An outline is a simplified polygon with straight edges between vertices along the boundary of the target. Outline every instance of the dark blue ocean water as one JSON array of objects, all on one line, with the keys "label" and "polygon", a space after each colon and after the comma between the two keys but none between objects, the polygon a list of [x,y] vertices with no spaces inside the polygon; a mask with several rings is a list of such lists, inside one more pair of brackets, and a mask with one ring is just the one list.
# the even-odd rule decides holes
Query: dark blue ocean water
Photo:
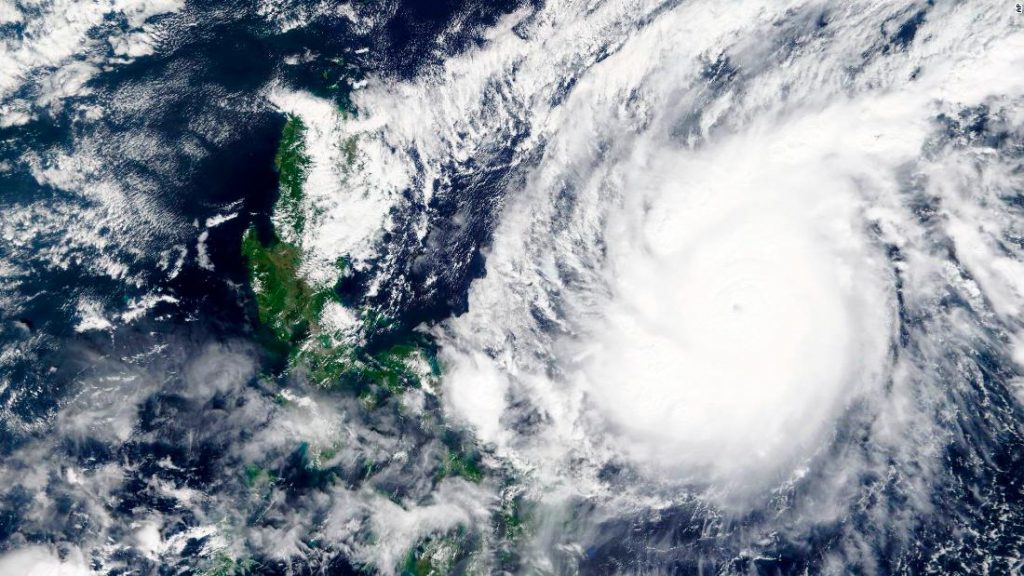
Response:
[{"label": "dark blue ocean water", "polygon": [[[21,352],[1,365],[0,455],[11,474],[20,475],[31,462],[27,447],[56,438],[51,454],[37,454],[59,476],[64,465],[90,470],[112,463],[124,466],[129,476],[105,507],[115,524],[110,537],[129,539],[132,519],[143,509],[174,517],[166,537],[196,522],[194,514],[150,489],[154,478],[208,493],[229,489],[238,477],[237,463],[224,460],[228,446],[254,432],[225,422],[225,410],[244,410],[246,395],[228,392],[202,404],[182,393],[181,369],[199,351],[218,342],[261,358],[263,368],[272,373],[281,360],[263,350],[254,337],[255,312],[240,251],[241,234],[252,222],[265,230],[279,189],[273,161],[285,118],[268,104],[262,91],[273,82],[314,93],[351,109],[350,86],[368,74],[400,79],[478,42],[480,31],[519,3],[458,1],[360,2],[356,8],[377,22],[369,30],[354,31],[348,19],[328,14],[283,34],[250,2],[190,3],[179,13],[155,18],[160,40],[156,53],[93,76],[89,94],[74,97],[59,111],[43,110],[30,122],[0,130],[0,212],[34,204],[81,203],[84,215],[93,204],[87,190],[105,180],[121,184],[147,211],[125,210],[118,218],[143,218],[154,209],[161,215],[137,242],[111,243],[108,256],[127,265],[135,283],[111,277],[95,265],[105,254],[87,246],[57,266],[45,254],[50,245],[75,244],[60,223],[42,221],[30,249],[0,243],[0,258],[28,271],[7,294],[12,305],[0,311],[0,349]],[[131,439],[113,444],[85,430],[70,434],[59,432],[61,409],[75,400],[83,382],[129,367],[165,384],[142,400]],[[5,490],[0,503],[0,551],[32,543],[83,542],[96,528],[80,497],[54,484],[41,490],[57,502],[58,517],[44,520],[26,518],[26,503],[37,495],[24,489]],[[444,318],[465,301],[465,292],[478,267],[452,274],[424,300],[405,295],[397,317],[405,331],[424,320]],[[139,320],[100,331],[77,332],[76,299],[85,295],[116,311],[133,299],[156,292],[173,296],[178,302],[158,304]],[[73,157],[87,153],[101,163],[100,173],[77,190],[59,189],[33,176],[32,157],[44,166],[61,154]],[[127,550],[91,563],[110,573],[197,573],[203,540],[188,541],[177,565],[158,565]],[[252,573],[354,573],[346,558],[333,553],[315,561],[290,564],[265,560]],[[302,446],[280,471],[293,494],[318,489],[324,480],[310,473]],[[194,253],[199,221],[230,211],[240,216],[210,230],[207,242],[212,271],[199,266]],[[174,279],[159,266],[160,250],[179,243],[191,251]],[[482,235],[450,249],[477,250],[486,240],[486,221],[472,230]],[[357,277],[343,287],[350,302],[364,299],[365,288]],[[81,108],[97,104],[109,112],[98,119],[83,118]],[[300,65],[284,65],[286,57],[314,54]],[[99,229],[100,236],[124,234],[115,224]],[[16,96],[31,96],[37,88],[28,81]],[[20,34],[18,23],[5,25],[3,33]],[[266,394],[254,381],[253,393]]]},{"label": "dark blue ocean water", "polygon": [[[41,271],[19,285],[16,309],[4,310],[3,344],[11,345],[31,334],[44,334],[47,342],[32,360],[8,370],[13,383],[0,396],[8,399],[20,389],[36,390],[14,410],[28,418],[46,417],[74,372],[65,375],[62,368],[70,363],[68,346],[99,338],[93,345],[106,347],[106,337],[75,334],[71,295],[84,290],[122,301],[163,286],[183,302],[158,308],[177,322],[196,317],[205,329],[220,335],[247,333],[251,313],[235,286],[246,282],[239,246],[240,235],[253,221],[266,228],[278,188],[273,158],[285,117],[267,104],[260,92],[273,80],[335,100],[339,106],[348,106],[350,85],[368,73],[403,78],[440,57],[435,42],[458,14],[464,28],[446,36],[444,48],[452,54],[476,42],[481,29],[515,6],[515,2],[454,2],[367,3],[360,8],[368,13],[391,13],[370,30],[354,33],[345,17],[323,17],[292,31],[279,33],[247,2],[206,4],[192,2],[179,14],[160,17],[162,43],[156,53],[97,76],[90,81],[93,94],[79,99],[107,106],[128,100],[140,105],[84,123],[72,105],[57,115],[44,114],[24,125],[0,129],[0,162],[9,162],[14,169],[0,172],[0,203],[18,205],[60,198],[77,203],[76,194],[37,183],[24,159],[29,154],[75,153],[84,139],[100,139],[104,175],[133,188],[167,214],[174,228],[153,234],[158,240],[194,243],[196,233],[188,224],[220,214],[232,202],[241,202],[241,216],[211,230],[208,246],[215,273],[198,267],[194,258],[188,258],[181,273],[171,281],[156,270],[157,253],[137,253],[131,266],[147,280],[140,288],[104,276],[92,268],[91,253],[56,272],[32,261],[23,264]],[[410,325],[446,316],[452,307],[464,303],[464,292],[475,269],[452,277],[428,299],[406,298]],[[484,221],[472,231],[479,237],[451,249],[473,250],[486,240],[487,225]],[[306,50],[317,56],[306,64],[285,66],[283,59]],[[139,133],[157,139],[151,150],[137,151]],[[20,433],[6,428],[0,439],[5,446],[15,445]],[[61,242],[61,230],[54,230],[39,243]],[[356,279],[347,288],[358,299],[364,290]],[[0,258],[9,259],[21,256],[0,247]],[[51,363],[60,369],[56,377],[47,371]],[[370,49],[357,55],[356,48]]]}]

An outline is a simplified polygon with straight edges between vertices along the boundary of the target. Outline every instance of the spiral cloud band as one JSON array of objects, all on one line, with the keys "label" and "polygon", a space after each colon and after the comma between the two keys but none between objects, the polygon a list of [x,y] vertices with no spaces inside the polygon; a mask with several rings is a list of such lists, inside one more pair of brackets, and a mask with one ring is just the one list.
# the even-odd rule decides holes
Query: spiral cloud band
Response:
[{"label": "spiral cloud band", "polygon": [[[747,497],[812,476],[831,475],[822,510],[831,508],[853,478],[880,465],[871,458],[836,448],[858,429],[893,454],[935,453],[928,436],[948,385],[939,374],[977,344],[980,333],[942,300],[960,292],[985,319],[984,307],[1018,309],[1020,266],[1011,256],[988,262],[993,250],[1014,250],[997,241],[1009,224],[996,209],[977,210],[980,199],[1005,205],[1001,192],[987,188],[985,171],[1011,172],[1020,161],[979,149],[962,137],[949,142],[948,123],[981,109],[1019,134],[1023,77],[1010,71],[1023,64],[1021,32],[995,4],[980,13],[949,5],[936,6],[925,19],[887,5],[722,6],[696,2],[681,5],[649,22],[632,9],[606,4],[584,15],[561,7],[575,32],[537,26],[544,55],[518,54],[514,60],[548,64],[519,68],[507,90],[522,97],[534,123],[543,127],[544,153],[510,193],[487,262],[487,275],[472,286],[468,313],[449,322],[445,355],[453,370],[445,389],[449,410],[504,454],[543,478],[549,494],[622,497],[604,481],[610,470],[635,469],[636,498],[662,493],[656,486],[692,486],[727,507],[749,505]],[[471,58],[449,80],[455,94],[495,71],[519,40],[512,32]],[[605,52],[589,60],[577,52],[584,34],[601,35]],[[550,81],[560,74],[573,74],[571,94],[562,94]],[[640,26],[634,37],[618,39],[616,29]],[[888,31],[881,41],[864,37],[865,31]],[[979,46],[970,38],[982,28],[987,41]],[[948,246],[963,259],[950,263]]]}]

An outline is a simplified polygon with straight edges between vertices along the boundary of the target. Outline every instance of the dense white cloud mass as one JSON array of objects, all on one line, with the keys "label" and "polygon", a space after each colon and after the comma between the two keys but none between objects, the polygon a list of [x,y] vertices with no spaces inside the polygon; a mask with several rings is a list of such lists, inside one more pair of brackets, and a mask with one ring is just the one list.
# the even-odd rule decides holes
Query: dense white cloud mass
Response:
[{"label": "dense white cloud mass", "polygon": [[0,555],[0,573],[7,574],[17,574],[25,576],[84,576],[92,573],[87,567],[80,551],[74,551],[63,558],[44,547],[38,546],[19,549]]},{"label": "dense white cloud mass", "polygon": [[822,434],[821,424],[833,418],[840,402],[879,385],[892,330],[893,302],[892,277],[877,246],[865,246],[854,187],[829,170],[818,143],[807,131],[778,135],[768,126],[762,136],[709,145],[698,153],[676,148],[666,142],[653,158],[630,158],[632,174],[622,178],[622,200],[599,231],[607,243],[604,285],[610,294],[583,310],[596,320],[582,322],[579,333],[568,338],[567,378],[593,399],[595,408],[613,426],[621,448],[653,464],[711,468],[713,473],[749,471],[773,466]]},{"label": "dense white cloud mass", "polygon": [[[837,485],[877,465],[855,454],[827,463],[842,427],[859,420],[882,451],[927,459],[941,445],[925,433],[943,404],[951,373],[936,368],[990,340],[979,323],[1007,321],[1000,330],[1017,331],[1013,314],[1021,303],[1019,249],[1000,240],[1017,227],[1005,194],[1019,194],[1019,160],[961,136],[948,137],[978,114],[1020,133],[1024,35],[1007,6],[992,4],[784,3],[551,3],[538,13],[513,15],[494,31],[490,43],[409,84],[369,86],[357,103],[385,127],[379,136],[399,150],[414,149],[427,167],[446,158],[480,158],[518,137],[517,161],[528,167],[511,185],[487,260],[487,274],[471,287],[469,312],[451,321],[442,332],[448,377],[443,385],[451,415],[470,425],[502,454],[545,479],[549,490],[597,496],[608,488],[596,478],[612,462],[641,469],[641,494],[682,483],[714,495],[726,507],[831,465]],[[969,322],[941,301],[951,293],[963,294],[979,317]],[[841,486],[825,498],[849,496]]]}]

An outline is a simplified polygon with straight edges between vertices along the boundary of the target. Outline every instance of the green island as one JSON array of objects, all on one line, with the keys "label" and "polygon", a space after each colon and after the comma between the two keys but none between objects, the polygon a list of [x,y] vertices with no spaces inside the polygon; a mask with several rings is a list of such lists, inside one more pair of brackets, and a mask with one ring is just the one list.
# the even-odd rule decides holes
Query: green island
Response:
[{"label": "green island", "polygon": [[249,559],[235,559],[222,551],[216,554],[213,559],[211,564],[204,573],[205,576],[238,576],[252,573],[255,567],[255,562]]},{"label": "green island", "polygon": [[[314,286],[301,274],[304,257],[301,241],[308,219],[304,204],[304,188],[311,161],[305,150],[306,127],[298,116],[288,116],[274,161],[279,177],[279,196],[274,206],[273,229],[268,238],[262,238],[254,225],[243,234],[241,252],[245,260],[251,289],[255,298],[259,327],[264,330],[268,347],[286,356],[288,371],[322,388],[330,389],[343,388],[354,390],[371,407],[411,387],[419,387],[439,374],[433,344],[427,336],[415,333],[381,350],[373,350],[358,343],[378,336],[390,326],[379,312],[368,308],[358,310],[363,332],[356,338],[332,331],[322,324],[322,315],[327,305],[342,305],[334,286]],[[347,258],[340,258],[335,265],[338,278],[343,277],[349,265]]]},{"label": "green island", "polygon": [[[358,334],[342,334],[325,325],[323,318],[327,306],[345,306],[335,286],[317,286],[304,277],[302,237],[315,214],[306,212],[304,190],[311,163],[305,147],[306,127],[299,117],[290,115],[286,118],[274,163],[279,176],[279,195],[273,207],[272,229],[261,234],[255,225],[248,227],[240,242],[254,304],[258,338],[272,355],[283,360],[281,371],[262,376],[269,380],[298,378],[320,389],[354,394],[367,411],[397,406],[392,400],[411,388],[434,387],[441,374],[434,341],[427,335],[412,331],[396,335],[396,321],[369,305],[352,310],[359,321]],[[398,570],[409,575],[460,573],[483,573],[477,556],[482,549],[479,537],[458,530],[425,539],[413,547]],[[438,431],[445,448],[437,461],[434,483],[455,475],[473,483],[483,482],[485,471],[474,445],[451,431]],[[322,486],[337,481],[340,470],[322,469],[320,463],[330,459],[334,447],[315,447],[303,442],[296,450],[291,462],[309,483]],[[286,471],[252,463],[243,467],[241,480],[255,502],[265,502]],[[523,532],[523,522],[517,502],[504,504],[495,514],[495,531],[509,549]],[[206,574],[222,576],[248,573],[252,563],[218,553]],[[350,260],[342,257],[334,264],[338,282],[349,272]],[[288,409],[289,401],[283,389],[270,399],[282,409]],[[342,143],[350,163],[356,153],[354,136]],[[365,463],[364,481],[378,472],[374,462]]]},{"label": "green island", "polygon": [[460,529],[447,534],[430,537],[422,541],[411,549],[400,569],[401,576],[445,576],[451,574],[485,574],[484,568],[476,562],[475,552],[478,547],[471,536]]},{"label": "green island", "polygon": [[278,174],[280,193],[274,208],[275,214],[284,223],[284,227],[294,234],[295,238],[301,238],[305,225],[305,216],[303,208],[304,187],[311,161],[305,150],[305,138],[307,129],[300,117],[289,116],[283,128],[281,137],[274,161]]}]

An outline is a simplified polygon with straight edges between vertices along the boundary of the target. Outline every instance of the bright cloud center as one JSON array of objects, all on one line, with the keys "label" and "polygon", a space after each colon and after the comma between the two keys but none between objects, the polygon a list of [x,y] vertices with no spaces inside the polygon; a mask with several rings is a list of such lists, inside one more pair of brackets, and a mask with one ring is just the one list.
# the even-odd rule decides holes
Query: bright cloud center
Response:
[{"label": "bright cloud center", "polygon": [[631,191],[642,198],[611,217],[608,231],[610,302],[587,336],[593,338],[581,363],[582,385],[612,425],[624,434],[622,442],[634,456],[653,463],[725,470],[743,469],[784,457],[790,449],[811,442],[845,395],[860,388],[882,366],[889,333],[885,274],[875,267],[854,210],[857,201],[849,186],[814,164],[799,150],[738,162],[737,158],[754,158],[732,144],[681,160],[682,153],[664,152],[652,165],[648,161]]}]

